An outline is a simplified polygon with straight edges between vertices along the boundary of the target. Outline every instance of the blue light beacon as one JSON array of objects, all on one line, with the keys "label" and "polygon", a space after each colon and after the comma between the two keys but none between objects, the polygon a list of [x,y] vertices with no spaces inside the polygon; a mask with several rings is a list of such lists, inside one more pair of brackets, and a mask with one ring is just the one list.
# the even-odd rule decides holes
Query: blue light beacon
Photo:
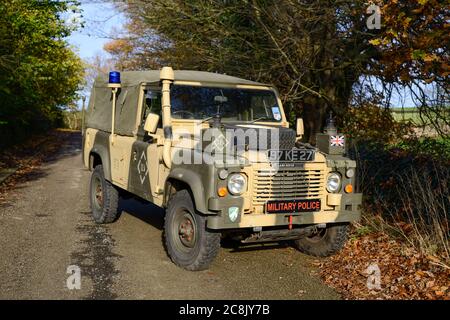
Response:
[{"label": "blue light beacon", "polygon": [[115,71],[111,71],[109,74],[109,80],[108,87],[115,88],[119,88],[121,84],[120,73],[121,72]]}]

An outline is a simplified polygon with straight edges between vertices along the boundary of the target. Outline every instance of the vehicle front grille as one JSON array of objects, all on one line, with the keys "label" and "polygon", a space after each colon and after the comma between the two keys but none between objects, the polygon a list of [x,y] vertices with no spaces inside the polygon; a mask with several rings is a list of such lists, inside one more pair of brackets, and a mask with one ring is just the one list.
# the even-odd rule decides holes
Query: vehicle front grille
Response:
[{"label": "vehicle front grille", "polygon": [[325,176],[323,170],[288,170],[284,169],[282,170],[255,170],[253,176],[253,206],[259,206],[264,205],[267,201],[320,198],[324,194],[325,180]]}]

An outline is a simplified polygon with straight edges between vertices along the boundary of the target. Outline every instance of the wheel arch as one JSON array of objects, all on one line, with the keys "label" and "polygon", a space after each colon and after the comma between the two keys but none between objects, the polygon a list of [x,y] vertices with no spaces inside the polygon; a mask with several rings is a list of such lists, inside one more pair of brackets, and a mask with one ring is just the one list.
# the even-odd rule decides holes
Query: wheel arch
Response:
[{"label": "wheel arch", "polygon": [[202,181],[201,177],[197,174],[191,171],[184,169],[178,168],[172,170],[165,182],[163,206],[165,207],[171,196],[176,192],[185,189],[189,191],[193,200],[196,210],[202,213],[206,214],[208,213],[206,200],[205,197],[205,190]]},{"label": "wheel arch", "polygon": [[89,156],[89,170],[93,170],[96,166],[100,164],[103,166],[104,176],[106,180],[111,181],[111,174],[109,156],[108,152],[103,147],[97,146],[90,151]]}]

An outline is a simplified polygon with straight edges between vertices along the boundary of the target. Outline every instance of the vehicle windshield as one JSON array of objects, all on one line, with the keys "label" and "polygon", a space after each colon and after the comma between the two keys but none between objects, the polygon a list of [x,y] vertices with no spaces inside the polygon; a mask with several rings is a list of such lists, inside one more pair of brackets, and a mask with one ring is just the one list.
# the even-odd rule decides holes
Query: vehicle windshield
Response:
[{"label": "vehicle windshield", "polygon": [[245,122],[264,121],[277,122],[281,121],[281,111],[275,93],[270,90],[244,89],[209,87],[204,87],[181,85],[173,85],[171,88],[171,103],[172,117],[178,119],[193,119],[204,120],[220,114],[222,121],[240,121]]}]

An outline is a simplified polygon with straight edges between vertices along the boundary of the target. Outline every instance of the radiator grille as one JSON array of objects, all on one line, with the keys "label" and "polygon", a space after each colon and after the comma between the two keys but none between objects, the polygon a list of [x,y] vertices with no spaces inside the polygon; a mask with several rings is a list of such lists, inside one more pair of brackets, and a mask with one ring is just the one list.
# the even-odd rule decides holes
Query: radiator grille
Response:
[{"label": "radiator grille", "polygon": [[267,201],[274,200],[307,199],[319,198],[323,195],[325,183],[325,177],[323,171],[319,170],[255,170],[253,178],[254,195],[253,196],[253,205],[256,206],[264,205]]}]

